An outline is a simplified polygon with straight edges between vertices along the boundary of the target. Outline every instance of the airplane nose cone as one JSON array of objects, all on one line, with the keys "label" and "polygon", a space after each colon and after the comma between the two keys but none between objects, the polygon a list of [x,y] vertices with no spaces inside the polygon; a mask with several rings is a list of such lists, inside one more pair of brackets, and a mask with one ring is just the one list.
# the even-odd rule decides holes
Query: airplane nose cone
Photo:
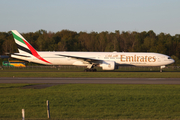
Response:
[{"label": "airplane nose cone", "polygon": [[174,59],[171,60],[173,64],[175,61]]}]

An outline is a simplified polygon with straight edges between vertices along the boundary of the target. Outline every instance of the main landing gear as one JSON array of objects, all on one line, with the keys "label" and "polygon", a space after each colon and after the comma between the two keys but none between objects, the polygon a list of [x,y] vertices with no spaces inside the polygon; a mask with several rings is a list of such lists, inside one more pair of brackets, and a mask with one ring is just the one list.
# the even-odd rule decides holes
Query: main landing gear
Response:
[{"label": "main landing gear", "polygon": [[96,65],[89,64],[85,70],[83,71],[86,72],[96,72],[98,70],[94,68],[95,66]]},{"label": "main landing gear", "polygon": [[98,70],[96,69],[91,68],[87,68],[83,71],[86,72],[96,72]]}]

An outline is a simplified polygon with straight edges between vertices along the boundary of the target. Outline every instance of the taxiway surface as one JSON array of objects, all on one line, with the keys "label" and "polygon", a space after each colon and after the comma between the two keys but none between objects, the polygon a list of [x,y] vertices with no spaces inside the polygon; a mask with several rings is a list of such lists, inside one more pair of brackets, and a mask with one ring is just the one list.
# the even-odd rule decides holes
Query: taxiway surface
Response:
[{"label": "taxiway surface", "polygon": [[0,83],[47,83],[64,84],[180,84],[180,78],[0,78]]}]

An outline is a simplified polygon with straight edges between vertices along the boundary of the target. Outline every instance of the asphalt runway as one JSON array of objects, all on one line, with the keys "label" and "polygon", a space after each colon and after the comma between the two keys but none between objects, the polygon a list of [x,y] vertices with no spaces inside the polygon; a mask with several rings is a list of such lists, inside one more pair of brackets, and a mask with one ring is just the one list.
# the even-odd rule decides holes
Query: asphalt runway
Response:
[{"label": "asphalt runway", "polygon": [[8,77],[10,78],[0,78],[0,83],[43,83],[60,84],[180,84],[180,78],[12,78]]}]

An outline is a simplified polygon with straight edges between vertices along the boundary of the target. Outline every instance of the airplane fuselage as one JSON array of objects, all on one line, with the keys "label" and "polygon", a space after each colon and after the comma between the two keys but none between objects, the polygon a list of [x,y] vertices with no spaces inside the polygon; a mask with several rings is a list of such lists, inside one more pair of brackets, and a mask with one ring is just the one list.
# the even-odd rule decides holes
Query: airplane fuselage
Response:
[{"label": "airplane fuselage", "polygon": [[[27,61],[41,64],[50,65],[68,65],[87,66],[88,64],[90,64],[85,62],[80,59],[76,59],[71,57],[65,57],[68,56],[72,56],[85,58],[94,59],[105,61],[114,61],[117,67],[118,66],[124,65],[143,66],[162,66],[170,64],[174,62],[175,61],[168,56],[163,54],[156,53],[152,53],[134,52],[38,52],[38,54],[48,62],[43,61],[37,58],[38,57],[31,56],[24,54],[24,56],[20,56],[18,54],[20,53],[17,53],[13,55],[11,55],[11,57],[24,60]],[[65,56],[60,56],[62,55],[67,55]],[[25,56],[29,56],[27,57],[23,57]]]}]

